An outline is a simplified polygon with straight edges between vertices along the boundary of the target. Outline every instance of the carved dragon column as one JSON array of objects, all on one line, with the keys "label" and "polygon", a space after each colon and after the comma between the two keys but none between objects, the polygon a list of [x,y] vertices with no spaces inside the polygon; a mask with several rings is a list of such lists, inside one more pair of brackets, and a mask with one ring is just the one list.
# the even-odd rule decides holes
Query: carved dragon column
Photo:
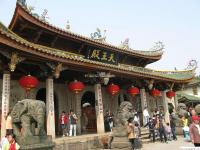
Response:
[{"label": "carved dragon column", "polygon": [[47,119],[46,117],[47,121],[47,135],[51,135],[53,139],[54,137],[55,139],[55,117],[54,102],[54,87],[53,80],[52,78],[48,78],[46,81],[46,115]]},{"label": "carved dragon column", "polygon": [[[148,106],[147,105],[146,93],[145,89],[140,89],[140,93],[141,101],[142,113],[144,109],[144,108]],[[144,118],[143,121],[143,126],[145,122],[144,123]],[[142,114],[142,116],[143,116],[143,115]]]},{"label": "carved dragon column", "polygon": [[5,72],[3,75],[3,80],[2,95],[2,105],[1,112],[2,110],[1,114],[2,114],[1,120],[1,138],[3,138],[6,134],[6,117],[9,111],[9,107],[10,91],[10,74],[9,72]]},{"label": "carved dragon column", "polygon": [[165,117],[165,122],[169,123],[170,122],[169,113],[168,104],[168,100],[166,95],[166,91],[162,91],[162,96],[163,106],[165,114],[164,119]]},{"label": "carved dragon column", "polygon": [[97,127],[97,133],[103,133],[105,132],[104,127],[104,120],[103,107],[102,92],[101,88],[101,84],[95,84],[94,88],[95,90],[95,100],[96,104],[95,102],[96,107],[96,111]]}]

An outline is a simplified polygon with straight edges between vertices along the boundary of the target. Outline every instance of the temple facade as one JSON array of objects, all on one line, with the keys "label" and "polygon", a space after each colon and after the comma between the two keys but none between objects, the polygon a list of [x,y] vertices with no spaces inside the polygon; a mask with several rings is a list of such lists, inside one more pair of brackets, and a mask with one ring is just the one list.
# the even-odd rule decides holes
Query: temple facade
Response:
[{"label": "temple facade", "polygon": [[[106,39],[99,29],[89,37],[86,37],[72,32],[69,27],[66,29],[61,29],[50,24],[48,22],[44,15],[40,16],[35,13],[23,3],[17,2],[15,11],[9,27],[7,27],[0,23],[0,68],[1,78],[0,82],[1,102],[1,137],[5,135],[5,117],[15,104],[16,102],[27,98],[41,100],[46,103],[46,133],[54,138],[60,134],[59,117],[62,111],[68,112],[72,108],[78,116],[78,134],[85,133],[104,133],[104,114],[108,109],[115,115],[119,106],[122,101],[130,101],[133,105],[135,110],[140,114],[142,124],[142,110],[147,107],[151,115],[155,108],[162,108],[165,113],[165,120],[169,122],[169,113],[168,108],[169,102],[175,109],[177,102],[172,95],[172,98],[166,93],[170,91],[174,92],[180,89],[194,78],[195,66],[192,66],[186,70],[180,71],[161,71],[145,68],[149,64],[155,62],[161,59],[163,52],[163,46],[161,42],[156,43],[156,45],[147,51],[130,49],[127,38],[120,46],[116,46],[106,43]],[[33,76],[39,80],[39,85],[27,92],[20,86],[19,81],[22,77],[27,75]],[[85,85],[80,90],[75,88],[69,90],[69,85],[72,83],[76,84],[77,82]],[[139,93],[131,93],[126,91],[132,87],[138,87]],[[85,123],[83,118],[85,113],[89,120],[84,131],[82,127]],[[120,88],[115,92],[114,86],[118,86]],[[159,91],[159,95],[155,95],[155,90]],[[113,88],[108,90],[109,85]]]}]

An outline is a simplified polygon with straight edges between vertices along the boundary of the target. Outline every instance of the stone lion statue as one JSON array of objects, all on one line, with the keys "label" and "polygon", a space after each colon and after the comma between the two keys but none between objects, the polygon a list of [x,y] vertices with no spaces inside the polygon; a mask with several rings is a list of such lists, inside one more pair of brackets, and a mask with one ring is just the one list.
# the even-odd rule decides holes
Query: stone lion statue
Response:
[{"label": "stone lion statue", "polygon": [[200,113],[200,104],[197,104],[195,107],[196,114],[199,115]]},{"label": "stone lion statue", "polygon": [[183,103],[179,103],[177,107],[177,114],[180,116],[186,116],[187,114],[187,108],[185,104]]},{"label": "stone lion statue", "polygon": [[133,107],[131,103],[129,101],[125,101],[121,103],[118,111],[116,117],[115,128],[114,126],[113,132],[114,136],[127,136],[127,124],[128,124],[127,120],[132,117],[133,119],[134,115],[132,112]]},{"label": "stone lion statue", "polygon": [[17,136],[28,137],[33,136],[35,127],[32,130],[32,125],[38,124],[37,125],[38,131],[38,135],[41,136],[45,136],[46,134],[44,129],[45,111],[45,103],[41,101],[37,100],[27,99],[23,99],[25,100],[18,101],[14,106],[11,112],[11,115],[13,123],[13,128],[14,132]]}]

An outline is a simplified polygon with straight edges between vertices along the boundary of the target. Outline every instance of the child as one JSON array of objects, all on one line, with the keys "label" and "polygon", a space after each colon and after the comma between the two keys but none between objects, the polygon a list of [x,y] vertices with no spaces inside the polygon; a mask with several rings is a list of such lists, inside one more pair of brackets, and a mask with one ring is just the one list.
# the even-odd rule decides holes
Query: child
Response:
[{"label": "child", "polygon": [[170,142],[171,139],[171,128],[169,124],[170,123],[166,123],[165,130],[167,138]]}]

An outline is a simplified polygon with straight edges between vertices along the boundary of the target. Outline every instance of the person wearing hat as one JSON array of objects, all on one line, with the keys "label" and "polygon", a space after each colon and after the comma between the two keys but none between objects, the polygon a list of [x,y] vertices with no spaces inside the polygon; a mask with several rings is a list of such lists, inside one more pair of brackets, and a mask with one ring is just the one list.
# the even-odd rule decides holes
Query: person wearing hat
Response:
[{"label": "person wearing hat", "polygon": [[199,117],[197,116],[192,116],[192,120],[193,122],[190,126],[189,132],[190,134],[191,140],[195,147],[200,147],[200,130],[199,121]]}]

